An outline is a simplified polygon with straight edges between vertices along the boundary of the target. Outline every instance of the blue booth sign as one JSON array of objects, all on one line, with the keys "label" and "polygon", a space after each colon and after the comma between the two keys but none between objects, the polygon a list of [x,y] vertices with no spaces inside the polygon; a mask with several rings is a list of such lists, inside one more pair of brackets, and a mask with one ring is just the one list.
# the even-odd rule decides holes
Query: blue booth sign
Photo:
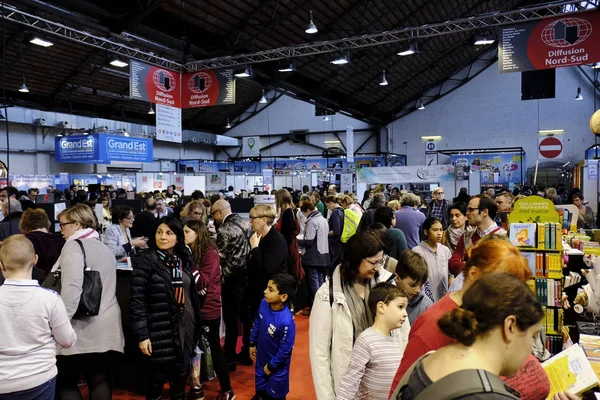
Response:
[{"label": "blue booth sign", "polygon": [[55,160],[59,162],[109,164],[113,161],[128,162],[143,162],[148,163],[153,162],[153,144],[152,139],[101,134],[86,135],[64,137],[57,137],[55,140]]}]

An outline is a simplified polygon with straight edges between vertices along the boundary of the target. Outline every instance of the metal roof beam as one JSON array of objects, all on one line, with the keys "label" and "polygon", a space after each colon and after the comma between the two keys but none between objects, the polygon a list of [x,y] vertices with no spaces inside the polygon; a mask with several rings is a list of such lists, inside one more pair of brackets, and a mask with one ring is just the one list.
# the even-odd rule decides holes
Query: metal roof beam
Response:
[{"label": "metal roof beam", "polygon": [[252,53],[219,57],[196,61],[185,64],[184,68],[188,71],[229,67],[240,65],[251,64],[313,55],[375,46],[413,40],[419,38],[430,37],[503,25],[542,19],[565,14],[572,14],[573,12],[565,7],[582,3],[593,4],[596,8],[600,4],[600,0],[572,0],[550,2],[534,6],[503,12],[495,12],[433,24],[428,24],[415,27],[409,27],[378,33],[345,38],[334,40],[283,47]]},{"label": "metal roof beam", "polygon": [[131,47],[130,46],[107,38],[98,36],[91,33],[76,29],[57,22],[53,21],[25,12],[13,6],[4,4],[0,14],[3,19],[60,37],[66,39],[86,45],[105,50],[113,53],[173,70],[182,71],[183,64],[155,55],[154,53]]}]

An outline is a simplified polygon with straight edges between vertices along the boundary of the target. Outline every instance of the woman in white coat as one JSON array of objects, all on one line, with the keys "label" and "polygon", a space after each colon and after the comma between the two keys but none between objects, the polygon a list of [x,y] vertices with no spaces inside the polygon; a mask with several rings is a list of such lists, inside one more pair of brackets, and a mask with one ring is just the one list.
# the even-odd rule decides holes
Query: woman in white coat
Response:
[{"label": "woman in white coat", "polygon": [[[349,364],[354,342],[361,332],[372,325],[374,317],[365,306],[372,286],[379,282],[389,281],[394,283],[394,275],[382,268],[384,261],[384,244],[378,233],[368,230],[352,235],[345,247],[342,263],[335,268],[331,279],[321,286],[315,297],[311,313],[309,330],[311,367],[317,400],[334,400],[342,377]],[[396,339],[403,354],[407,343],[410,326],[407,321],[399,328],[391,332]]]}]

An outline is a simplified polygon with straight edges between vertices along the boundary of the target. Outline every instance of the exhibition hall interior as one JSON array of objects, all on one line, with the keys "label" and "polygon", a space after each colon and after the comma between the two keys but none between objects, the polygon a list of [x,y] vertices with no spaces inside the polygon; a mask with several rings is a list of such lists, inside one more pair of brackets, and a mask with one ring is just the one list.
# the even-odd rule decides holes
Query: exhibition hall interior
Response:
[{"label": "exhibition hall interior", "polygon": [[490,398],[575,400],[600,398],[600,0],[220,0],[0,0],[0,338],[0,400],[58,399],[379,400]]}]

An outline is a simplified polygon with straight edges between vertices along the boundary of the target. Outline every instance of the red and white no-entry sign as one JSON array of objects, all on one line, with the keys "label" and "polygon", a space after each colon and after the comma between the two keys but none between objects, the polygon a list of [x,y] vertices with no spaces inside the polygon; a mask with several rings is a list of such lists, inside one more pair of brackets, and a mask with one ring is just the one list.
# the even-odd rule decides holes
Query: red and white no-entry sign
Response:
[{"label": "red and white no-entry sign", "polygon": [[539,159],[558,159],[562,157],[563,146],[562,142],[559,138],[555,137],[546,137],[544,138],[540,138],[539,142],[538,151]]}]

